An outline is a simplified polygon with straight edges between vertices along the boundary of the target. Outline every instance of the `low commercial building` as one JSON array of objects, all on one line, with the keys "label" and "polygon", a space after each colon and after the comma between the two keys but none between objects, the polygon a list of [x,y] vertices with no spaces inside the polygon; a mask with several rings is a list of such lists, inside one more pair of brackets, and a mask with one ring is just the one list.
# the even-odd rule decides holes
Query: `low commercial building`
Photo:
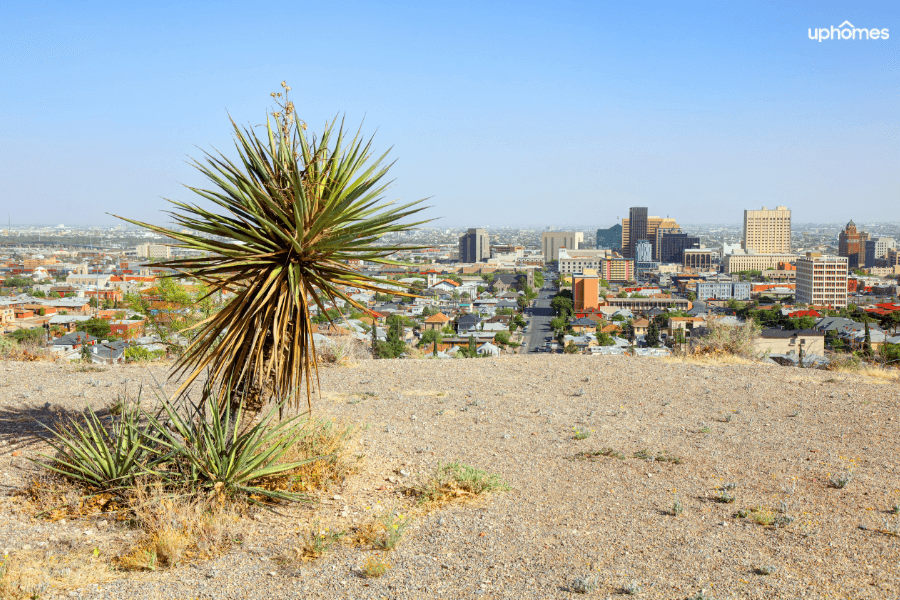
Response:
[{"label": "low commercial building", "polygon": [[654,308],[678,310],[689,310],[691,304],[689,300],[681,298],[662,297],[656,298],[617,298],[607,297],[608,306],[623,309],[628,309],[636,313],[642,313]]},{"label": "low commercial building", "polygon": [[696,296],[698,300],[705,300],[709,299],[726,300],[731,299],[743,301],[751,299],[751,282],[708,282],[698,282],[696,285]]},{"label": "low commercial building", "polygon": [[710,249],[689,248],[683,250],[683,268],[698,271],[707,271],[712,269],[712,254]]},{"label": "low commercial building", "polygon": [[799,258],[799,255],[783,253],[775,254],[767,254],[748,252],[741,250],[725,255],[724,261],[724,271],[728,273],[751,271],[767,271],[768,269],[779,270],[779,264],[784,263],[788,264],[793,263]]}]

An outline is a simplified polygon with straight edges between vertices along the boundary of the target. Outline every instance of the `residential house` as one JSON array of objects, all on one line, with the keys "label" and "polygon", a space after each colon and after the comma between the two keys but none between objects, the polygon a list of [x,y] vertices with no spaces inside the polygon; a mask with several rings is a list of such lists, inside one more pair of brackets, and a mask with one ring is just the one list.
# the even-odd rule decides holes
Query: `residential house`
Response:
[{"label": "residential house", "polygon": [[122,319],[117,320],[110,320],[110,333],[122,338],[129,339],[142,336],[144,331],[144,321],[139,319],[132,320]]},{"label": "residential house", "polygon": [[426,318],[423,323],[424,330],[442,330],[451,319],[446,315],[439,312]]},{"label": "residential house", "polygon": [[570,326],[577,334],[591,333],[596,332],[597,322],[587,317],[581,317],[583,318],[578,318],[570,322]]},{"label": "residential house", "polygon": [[90,347],[91,353],[91,362],[101,364],[114,364],[124,362],[124,352],[127,347],[127,342],[123,341],[112,341],[103,343],[95,344]]},{"label": "residential house", "polygon": [[516,289],[520,286],[520,280],[523,276],[519,274],[500,274],[495,276],[492,284],[492,288],[495,292],[504,293]]},{"label": "residential house", "polygon": [[690,339],[693,330],[698,329],[704,326],[706,321],[700,317],[670,317],[667,331],[668,339],[677,340],[679,336],[679,333],[683,335],[685,340]]},{"label": "residential house", "polygon": [[477,327],[481,320],[480,316],[472,314],[464,314],[457,319],[456,327],[457,333],[461,335],[472,330],[477,330]]},{"label": "residential house", "polygon": [[477,353],[482,355],[499,356],[500,354],[500,348],[489,342],[487,342],[477,347]]},{"label": "residential house", "polygon": [[825,333],[814,329],[787,330],[775,328],[763,329],[760,335],[754,342],[753,347],[756,352],[772,355],[790,355],[799,356],[801,349],[804,356],[819,355],[824,355],[824,345]]},{"label": "residential house", "polygon": [[84,331],[76,331],[60,337],[51,342],[52,351],[61,352],[65,352],[81,348],[85,344],[90,345],[97,342],[98,340]]},{"label": "residential house", "polygon": [[647,333],[648,328],[650,324],[649,320],[645,318],[635,319],[632,323],[632,327],[636,338],[643,338]]}]

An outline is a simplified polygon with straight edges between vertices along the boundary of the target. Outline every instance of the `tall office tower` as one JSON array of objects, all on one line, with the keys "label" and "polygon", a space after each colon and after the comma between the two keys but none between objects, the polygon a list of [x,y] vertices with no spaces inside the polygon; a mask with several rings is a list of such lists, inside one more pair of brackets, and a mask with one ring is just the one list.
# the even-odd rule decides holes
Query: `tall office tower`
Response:
[{"label": "tall office tower", "polygon": [[848,269],[860,268],[865,265],[865,242],[870,239],[870,235],[866,232],[862,232],[858,231],[855,223],[851,220],[839,235],[839,256],[848,258]]},{"label": "tall office tower", "polygon": [[684,250],[687,249],[700,247],[700,238],[697,236],[691,236],[686,233],[682,233],[680,229],[659,229],[657,232],[657,261],[664,263],[682,263]]},{"label": "tall office tower", "polygon": [[545,262],[558,260],[558,254],[559,248],[564,247],[568,250],[577,250],[584,244],[584,236],[583,232],[550,232],[543,232],[541,237],[542,243],[542,249]]},{"label": "tall office tower", "polygon": [[657,260],[658,254],[657,232],[661,229],[678,229],[679,227],[674,219],[667,217],[647,216],[647,209],[642,207],[630,208],[629,218],[623,218],[622,245],[623,255],[634,258],[634,245],[638,239],[647,239],[653,248],[653,260]]},{"label": "tall office tower", "polygon": [[647,227],[648,215],[648,211],[647,207],[633,207],[629,209],[629,215],[627,225],[627,243],[625,239],[625,231],[626,227],[623,222],[623,253],[625,257],[631,258],[635,258],[635,245],[638,240],[644,240],[648,238],[648,231]]},{"label": "tall office tower", "polygon": [[490,256],[489,236],[485,230],[480,228],[471,228],[459,238],[459,261],[466,263],[476,263],[486,261]]},{"label": "tall office tower", "polygon": [[796,302],[815,306],[828,306],[834,308],[846,307],[848,299],[848,257],[823,256],[821,253],[807,252],[805,256],[798,259],[796,263]]},{"label": "tall office tower", "polygon": [[791,253],[791,211],[782,205],[773,210],[768,210],[765,206],[760,210],[744,210],[744,226],[742,246],[745,250],[754,250],[758,253],[767,254]]},{"label": "tall office tower", "polygon": [[596,249],[602,249],[621,250],[622,246],[622,237],[623,227],[619,223],[607,229],[598,229],[596,233]]}]

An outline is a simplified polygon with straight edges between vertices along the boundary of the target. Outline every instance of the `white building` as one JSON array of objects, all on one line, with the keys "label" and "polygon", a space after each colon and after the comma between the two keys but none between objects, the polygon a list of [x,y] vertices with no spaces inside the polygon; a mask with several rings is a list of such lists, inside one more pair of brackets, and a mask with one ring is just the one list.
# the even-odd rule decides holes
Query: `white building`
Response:
[{"label": "white building", "polygon": [[798,259],[796,263],[797,270],[796,281],[796,302],[819,306],[829,306],[835,308],[847,307],[848,298],[847,278],[848,272],[848,258],[835,256],[824,255],[814,252],[807,252],[805,256]]}]

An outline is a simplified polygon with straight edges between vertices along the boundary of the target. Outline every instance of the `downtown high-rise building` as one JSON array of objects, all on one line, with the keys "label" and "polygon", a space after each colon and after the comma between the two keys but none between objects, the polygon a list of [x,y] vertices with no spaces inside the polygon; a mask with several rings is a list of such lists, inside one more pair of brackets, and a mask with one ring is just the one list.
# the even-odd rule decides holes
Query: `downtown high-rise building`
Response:
[{"label": "downtown high-rise building", "polygon": [[564,231],[548,231],[541,234],[542,250],[545,262],[557,261],[559,257],[559,248],[565,248],[568,250],[578,250],[584,245],[584,232]]},{"label": "downtown high-rise building", "polygon": [[635,244],[640,240],[648,240],[652,248],[653,260],[658,260],[657,233],[658,229],[677,229],[678,225],[675,220],[668,217],[648,216],[646,207],[632,207],[629,211],[629,217],[622,220],[622,252],[624,257],[635,258]]},{"label": "downtown high-rise building", "polygon": [[833,308],[839,308],[846,307],[848,302],[848,257],[829,256],[813,252],[807,252],[805,256],[799,258],[796,262],[796,302],[815,306],[825,306]]},{"label": "downtown high-rise building", "polygon": [[477,228],[469,228],[466,233],[459,237],[459,261],[466,263],[477,263],[487,261],[490,257],[490,250],[489,237],[485,229]]},{"label": "downtown high-rise building", "polygon": [[[854,269],[866,266],[865,254],[866,252],[866,242],[870,240],[870,235],[866,232],[858,231],[856,224],[851,220],[839,235],[839,256],[848,258],[848,269]],[[874,246],[873,248],[873,259],[874,257]]]},{"label": "downtown high-rise building", "polygon": [[778,206],[773,211],[764,207],[760,210],[745,210],[742,244],[742,248],[749,251],[753,249],[756,253],[768,254],[791,253],[791,212],[786,206]]}]

